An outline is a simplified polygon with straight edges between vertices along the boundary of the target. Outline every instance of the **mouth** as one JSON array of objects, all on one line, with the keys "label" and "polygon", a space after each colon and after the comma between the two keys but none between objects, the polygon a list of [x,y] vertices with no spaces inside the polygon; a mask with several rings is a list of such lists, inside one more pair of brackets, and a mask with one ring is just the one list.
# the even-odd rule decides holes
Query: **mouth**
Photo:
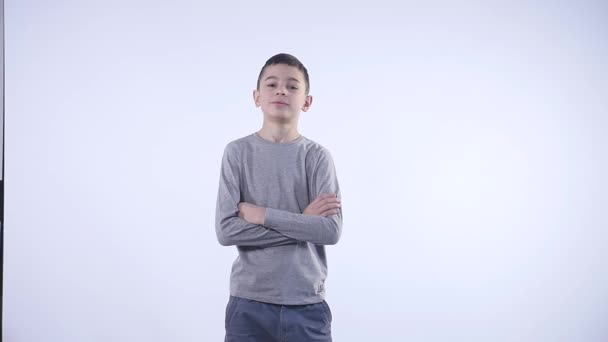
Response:
[{"label": "mouth", "polygon": [[276,102],[271,102],[272,104],[279,105],[288,105],[287,103],[279,101],[274,101]]}]

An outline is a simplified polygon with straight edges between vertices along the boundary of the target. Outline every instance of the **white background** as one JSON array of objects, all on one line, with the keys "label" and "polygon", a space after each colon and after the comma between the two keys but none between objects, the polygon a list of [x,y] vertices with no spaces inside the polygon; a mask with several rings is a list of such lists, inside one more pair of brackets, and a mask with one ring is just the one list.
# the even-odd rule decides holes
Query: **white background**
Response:
[{"label": "white background", "polygon": [[6,0],[6,206],[3,335],[6,342],[222,341],[230,270],[237,249],[220,246],[215,237],[214,219],[221,155],[227,142],[259,130],[263,119],[250,96],[260,69],[267,58],[281,51],[296,55],[310,70],[312,110],[301,115],[300,132],[330,149],[334,159],[343,195],[344,231],[339,244],[327,248],[329,261],[328,300],[334,314],[333,335],[335,341],[542,341],[600,342],[608,340],[608,89],[608,6],[604,1],[498,2],[314,2],[116,1],[62,1]]}]

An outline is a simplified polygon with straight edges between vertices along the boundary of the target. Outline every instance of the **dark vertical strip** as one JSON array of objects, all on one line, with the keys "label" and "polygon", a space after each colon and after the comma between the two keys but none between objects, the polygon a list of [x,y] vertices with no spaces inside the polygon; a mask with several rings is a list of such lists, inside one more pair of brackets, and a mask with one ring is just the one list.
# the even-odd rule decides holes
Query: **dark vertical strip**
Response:
[{"label": "dark vertical strip", "polygon": [[1,160],[2,164],[1,166],[0,191],[0,342],[3,340],[3,318],[2,314],[3,310],[3,304],[4,294],[3,289],[4,257],[4,244],[3,240],[4,234],[4,183],[5,176],[4,175],[5,162],[4,158],[5,154],[4,148],[5,144],[5,47],[5,38],[4,1],[0,0],[0,17],[1,23],[0,27],[1,33],[1,46],[2,62],[0,66],[2,68],[1,72],[2,80],[2,126],[1,153]]}]

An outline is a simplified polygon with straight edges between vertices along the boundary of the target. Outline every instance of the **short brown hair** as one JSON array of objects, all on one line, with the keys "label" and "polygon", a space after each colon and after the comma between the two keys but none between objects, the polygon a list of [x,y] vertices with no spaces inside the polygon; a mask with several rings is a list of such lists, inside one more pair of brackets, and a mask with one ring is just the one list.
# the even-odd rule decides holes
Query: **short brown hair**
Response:
[{"label": "short brown hair", "polygon": [[275,55],[268,59],[262,68],[258,77],[257,84],[257,90],[259,90],[262,75],[265,69],[269,66],[279,64],[283,64],[296,67],[302,72],[304,76],[304,80],[306,84],[306,94],[308,94],[310,89],[310,85],[308,72],[305,66],[294,56],[290,54],[284,53],[280,53]]}]

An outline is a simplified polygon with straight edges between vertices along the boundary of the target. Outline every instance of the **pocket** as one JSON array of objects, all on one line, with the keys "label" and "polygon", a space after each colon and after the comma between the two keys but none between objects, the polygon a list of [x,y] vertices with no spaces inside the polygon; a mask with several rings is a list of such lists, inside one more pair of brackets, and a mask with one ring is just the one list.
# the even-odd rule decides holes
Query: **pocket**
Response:
[{"label": "pocket", "polygon": [[225,320],[225,325],[228,326],[233,317],[234,317],[238,303],[238,298],[231,295],[228,302],[226,307]]},{"label": "pocket", "polygon": [[324,311],[325,311],[326,316],[328,320],[328,322],[332,323],[332,315],[331,310],[328,304],[324,299],[321,303]]}]

